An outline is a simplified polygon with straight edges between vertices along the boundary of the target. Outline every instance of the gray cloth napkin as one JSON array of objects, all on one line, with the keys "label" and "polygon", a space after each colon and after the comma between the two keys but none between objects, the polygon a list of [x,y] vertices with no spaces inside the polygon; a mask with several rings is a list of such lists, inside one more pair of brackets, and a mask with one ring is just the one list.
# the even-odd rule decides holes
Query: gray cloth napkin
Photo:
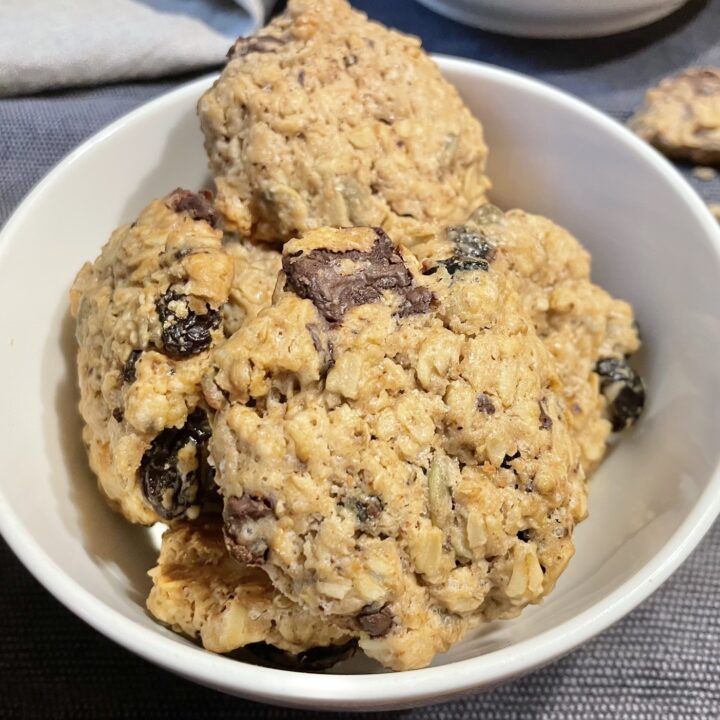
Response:
[{"label": "gray cloth napkin", "polygon": [[0,0],[0,96],[24,94],[61,87],[94,84],[127,79],[152,78],[220,64],[233,40],[254,30],[264,22],[276,0],[125,0]]}]

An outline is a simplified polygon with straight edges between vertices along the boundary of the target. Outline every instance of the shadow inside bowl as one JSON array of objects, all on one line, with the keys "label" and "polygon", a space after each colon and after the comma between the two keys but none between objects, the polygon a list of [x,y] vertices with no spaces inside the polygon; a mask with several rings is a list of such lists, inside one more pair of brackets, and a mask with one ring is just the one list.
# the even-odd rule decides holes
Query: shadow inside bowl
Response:
[{"label": "shadow inside bowl", "polygon": [[[56,459],[65,465],[70,482],[69,486],[64,483],[61,476],[52,484],[57,512],[70,533],[78,536],[85,550],[106,576],[136,603],[143,606],[151,585],[147,572],[156,562],[157,546],[153,539],[152,529],[128,523],[111,509],[103,499],[89,465],[82,439],[83,422],[78,409],[79,395],[75,363],[76,347],[74,335],[75,324],[71,316],[66,302],[61,302],[56,314],[59,331],[59,346],[55,337],[47,343],[43,366],[43,383],[54,374],[47,371],[50,366],[62,365],[62,377],[54,388],[44,391],[45,396],[54,398],[54,405],[47,410],[43,423],[55,426],[43,435],[49,445],[55,437],[60,450],[60,457]],[[50,457],[57,456],[57,447],[53,444],[45,449]]]},{"label": "shadow inside bowl", "polygon": [[[198,168],[207,168],[207,162],[203,150],[203,140],[196,113],[187,110],[165,136],[159,158],[152,170],[139,179],[135,189],[124,206],[121,222],[126,222],[135,217],[151,200],[168,194],[178,187],[196,191],[202,189],[210,189],[214,187],[213,180],[207,169],[198,174]],[[173,187],[167,186],[167,177],[173,177]],[[186,148],[186,152],[178,152],[179,147]],[[187,155],[199,155],[195,160]]]}]

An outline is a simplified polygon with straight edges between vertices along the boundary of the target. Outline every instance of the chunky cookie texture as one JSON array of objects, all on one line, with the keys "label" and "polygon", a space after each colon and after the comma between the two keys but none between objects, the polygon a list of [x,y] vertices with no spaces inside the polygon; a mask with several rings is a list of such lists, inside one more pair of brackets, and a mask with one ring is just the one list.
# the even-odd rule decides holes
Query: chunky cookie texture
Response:
[{"label": "chunky cookie texture", "polygon": [[[315,617],[342,628],[367,654],[393,669],[422,667],[477,625],[491,619],[513,616],[549,592],[573,553],[572,530],[587,512],[584,474],[555,364],[516,292],[487,250],[481,250],[488,267],[440,265],[424,276],[415,257],[375,228],[321,229],[284,245],[283,267],[272,303],[213,352],[213,383],[225,403],[214,416],[211,448],[225,505],[223,530],[230,553],[243,565],[262,567],[278,590]],[[463,258],[476,256],[474,248],[465,248]]]},{"label": "chunky cookie texture", "polygon": [[632,424],[640,415],[646,398],[642,380],[627,362],[627,357],[638,350],[640,344],[632,310],[629,304],[612,296],[590,280],[590,255],[568,231],[543,217],[515,209],[505,213],[488,204],[479,208],[464,224],[452,227],[417,249],[427,274],[444,265],[449,271],[456,267],[493,268],[507,277],[518,293],[524,310],[557,366],[564,403],[569,412],[569,427],[579,445],[584,468],[588,474],[602,459],[610,430],[619,431]]},{"label": "chunky cookie texture", "polygon": [[81,395],[80,409],[85,422],[84,435],[91,466],[107,499],[131,522],[146,523],[196,517],[215,474],[208,460],[209,407],[203,399],[202,381],[209,364],[209,351],[270,299],[281,256],[272,250],[224,238],[210,196],[179,189],[145,208],[134,223],[116,229],[96,261],[83,266],[71,290],[71,308],[77,322],[78,366]]},{"label": "chunky cookie texture", "polygon": [[267,240],[284,240],[318,226],[381,226],[392,235],[399,231],[408,242],[435,223],[461,221],[480,203],[489,184],[485,176],[486,148],[481,127],[415,39],[370,21],[343,0],[290,0],[286,12],[253,37],[240,39],[230,51],[228,64],[212,88],[200,100],[198,109],[218,193],[218,206],[242,235]]},{"label": "chunky cookie texture", "polygon": [[286,656],[266,648],[253,647],[256,653],[283,660],[286,665],[294,664],[301,669],[323,669],[350,652],[349,634],[318,616],[311,616],[275,590],[266,574],[261,570],[239,564],[228,555],[224,544],[221,524],[213,519],[202,519],[195,523],[180,523],[164,532],[157,566],[150,571],[153,586],[147,601],[147,608],[153,616],[176,631],[200,640],[207,649],[220,653],[227,653],[254,643],[265,643],[291,654]]},{"label": "chunky cookie texture", "polygon": [[686,159],[702,164],[720,165],[720,68],[691,68],[664,80],[656,87],[648,91],[643,105],[630,121],[630,126],[638,135],[652,144],[668,156]]}]

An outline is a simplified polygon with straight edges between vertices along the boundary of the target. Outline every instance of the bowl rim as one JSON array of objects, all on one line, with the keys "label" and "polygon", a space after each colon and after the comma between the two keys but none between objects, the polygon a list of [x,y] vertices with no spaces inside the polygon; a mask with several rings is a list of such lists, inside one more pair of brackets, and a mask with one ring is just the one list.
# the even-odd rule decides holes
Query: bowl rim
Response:
[{"label": "bowl rim", "polygon": [[[369,710],[439,701],[485,687],[495,685],[555,660],[611,625],[642,602],[678,568],[703,537],[720,511],[720,466],[718,462],[708,484],[680,526],[655,556],[609,595],[554,628],[519,643],[447,665],[403,672],[362,675],[318,675],[261,667],[226,659],[137,623],[101,601],[70,577],[46,554],[11,509],[0,488],[0,534],[34,577],[67,608],[109,639],[157,665],[212,688],[259,701],[305,708]],[[670,163],[614,119],[571,95],[525,75],[484,63],[443,55],[434,55],[442,70],[482,76],[532,94],[546,96],[572,113],[580,114],[640,156],[652,169],[670,181],[708,237],[720,257],[720,228],[703,201]],[[36,200],[50,190],[58,177],[71,165],[121,129],[186,96],[196,97],[216,77],[216,73],[201,77],[145,103],[92,136],[60,161],[26,196],[0,232],[0,263],[5,243],[32,210]]]},{"label": "bowl rim", "polygon": [[579,39],[605,37],[643,27],[660,20],[687,4],[690,0],[636,0],[633,6],[619,9],[610,3],[589,9],[595,14],[572,14],[564,4],[561,8],[554,7],[551,15],[546,6],[533,16],[531,8],[508,8],[505,14],[496,5],[479,2],[473,7],[467,2],[460,3],[449,0],[416,0],[422,5],[433,12],[459,23],[487,31],[520,38],[555,39]]}]

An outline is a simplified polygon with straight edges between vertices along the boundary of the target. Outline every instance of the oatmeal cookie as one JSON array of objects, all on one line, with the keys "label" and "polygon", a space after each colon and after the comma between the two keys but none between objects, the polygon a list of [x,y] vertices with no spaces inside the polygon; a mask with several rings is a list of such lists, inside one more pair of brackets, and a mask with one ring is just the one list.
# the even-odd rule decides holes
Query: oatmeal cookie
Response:
[{"label": "oatmeal cookie", "polygon": [[648,91],[643,105],[630,121],[630,127],[641,137],[655,146],[666,155],[690,160],[701,165],[720,165],[720,69],[708,68],[691,68],[664,80],[656,87]]},{"label": "oatmeal cookie", "polygon": [[234,330],[271,299],[273,275],[279,269],[279,254],[263,247],[223,240],[219,217],[208,196],[178,189],[167,197],[149,204],[134,223],[117,228],[95,262],[84,265],[71,289],[71,310],[77,321],[78,367],[81,395],[80,410],[85,422],[83,435],[91,465],[106,498],[130,521],[144,524],[197,516],[204,491],[212,485],[212,469],[208,462],[207,443],[210,431],[201,385],[211,349],[225,339],[225,325]]},{"label": "oatmeal cookie", "polygon": [[308,229],[324,226],[381,225],[389,232],[401,231],[406,240],[425,232],[432,221],[459,222],[480,203],[488,186],[485,170],[486,149],[482,128],[415,38],[387,29],[354,9],[344,0],[289,0],[287,11],[253,36],[238,40],[219,79],[197,105],[218,193],[218,205],[242,235],[267,240],[285,240]]},{"label": "oatmeal cookie", "polygon": [[173,629],[192,638],[199,638],[205,648],[218,653],[227,653],[254,643],[267,643],[295,655],[306,653],[298,659],[301,666],[303,657],[308,658],[307,651],[328,646],[344,646],[350,639],[349,633],[317,616],[311,616],[275,590],[267,575],[261,569],[240,565],[229,555],[224,543],[221,522],[211,519],[206,519],[193,523],[180,523],[164,532],[157,566],[149,572],[154,584],[147,601],[147,608],[153,616]]},{"label": "oatmeal cookie", "polygon": [[264,568],[279,591],[314,615],[325,617],[357,638],[363,651],[394,670],[421,667],[483,621],[513,616],[548,593],[573,554],[572,529],[586,514],[586,488],[578,449],[568,429],[569,419],[554,361],[537,335],[511,283],[489,263],[441,264],[422,274],[416,258],[377,228],[322,229],[287,243],[272,306],[259,313],[213,354],[216,412],[211,447],[224,500],[225,535],[229,550],[242,564]]},{"label": "oatmeal cookie", "polygon": [[609,432],[623,429],[635,421],[643,408],[645,396],[642,380],[625,360],[640,347],[632,310],[628,303],[615,298],[590,280],[590,255],[568,231],[543,217],[515,209],[505,213],[488,203],[480,207],[464,224],[451,227],[416,250],[426,268],[436,267],[437,257],[450,270],[462,262],[492,264],[513,282],[526,312],[547,349],[556,361],[566,407],[570,410],[569,426],[580,447],[586,474],[596,467],[604,453]]}]

